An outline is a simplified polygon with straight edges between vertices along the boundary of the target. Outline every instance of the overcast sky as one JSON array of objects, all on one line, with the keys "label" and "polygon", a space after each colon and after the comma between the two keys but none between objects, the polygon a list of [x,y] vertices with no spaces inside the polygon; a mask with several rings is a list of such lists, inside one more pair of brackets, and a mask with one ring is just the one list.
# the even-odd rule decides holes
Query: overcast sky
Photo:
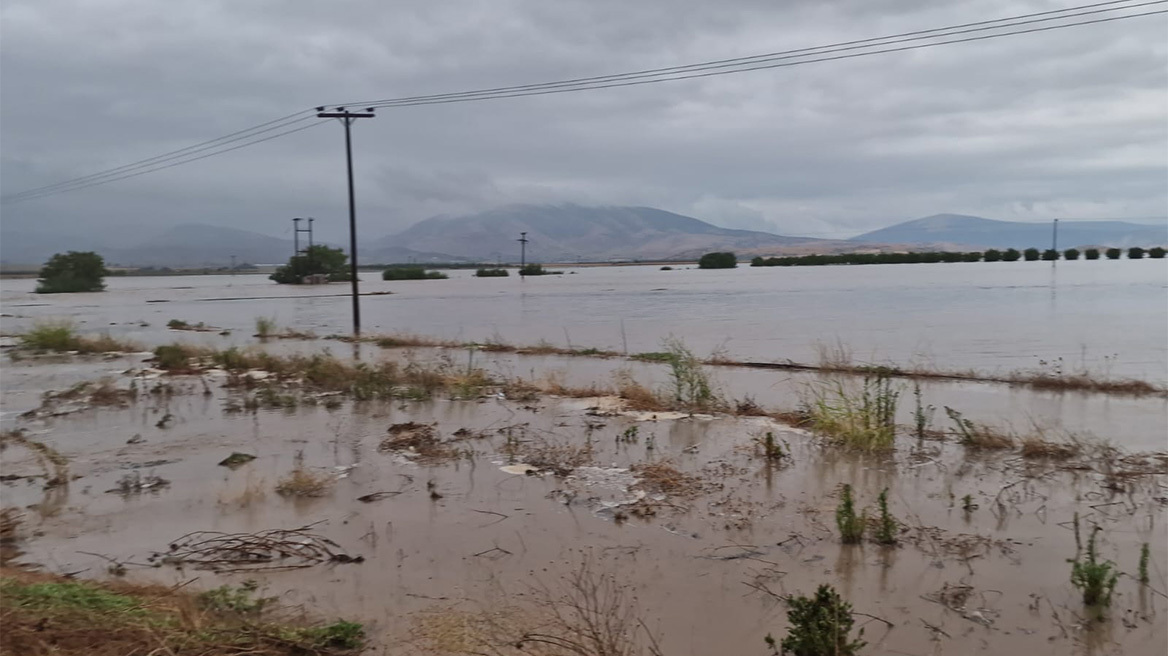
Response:
[{"label": "overcast sky", "polygon": [[[688,214],[719,225],[825,237],[847,236],[911,218],[948,211],[1006,219],[1153,217],[1168,214],[1168,19],[1163,15],[1017,37],[682,82],[521,99],[385,110],[354,128],[361,232],[374,238],[437,214],[456,214],[523,202],[648,205]],[[8,194],[135,161],[317,105],[603,74],[804,47],[1065,7],[1083,2],[871,0],[849,2],[738,0],[485,0],[305,1],[5,0],[0,15],[0,186]],[[285,235],[291,216],[316,216],[324,238],[340,239],[346,215],[342,128],[329,123],[289,137],[139,178],[3,208],[3,228],[106,229],[205,222]]]}]

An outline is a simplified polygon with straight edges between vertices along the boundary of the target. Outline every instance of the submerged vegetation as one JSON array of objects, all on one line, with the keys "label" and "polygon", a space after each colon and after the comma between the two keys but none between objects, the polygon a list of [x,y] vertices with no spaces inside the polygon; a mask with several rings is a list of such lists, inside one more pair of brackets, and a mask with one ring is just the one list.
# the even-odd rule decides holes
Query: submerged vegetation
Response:
[{"label": "submerged vegetation", "polygon": [[737,259],[735,254],[731,252],[711,252],[703,255],[699,258],[698,265],[700,269],[725,269],[737,267]]},{"label": "submerged vegetation", "polygon": [[[1096,538],[1102,528],[1094,525],[1088,538],[1085,558],[1081,559],[1077,557],[1072,561],[1071,583],[1081,592],[1084,606],[1110,606],[1113,592],[1118,580],[1118,571],[1112,562],[1099,560],[1097,555]],[[1076,527],[1076,537],[1078,540],[1077,525]]]},{"label": "submerged vegetation", "polygon": [[59,253],[52,256],[40,271],[36,293],[46,294],[51,293],[96,292],[105,290],[104,277],[110,274],[105,267],[103,257],[93,252],[84,252],[70,251],[63,254]]},{"label": "submerged vegetation", "polygon": [[314,245],[307,248],[303,254],[298,254],[291,257],[286,265],[280,267],[270,276],[271,280],[281,284],[303,284],[315,282],[330,282],[347,281],[351,279],[351,273],[347,265],[348,257],[342,249],[319,245]]},{"label": "submerged vegetation", "polygon": [[474,275],[477,277],[507,277],[510,275],[508,270],[504,268],[479,268]]},{"label": "submerged vegetation", "polygon": [[421,267],[401,266],[395,266],[384,269],[382,273],[382,279],[386,281],[418,280],[437,279],[447,279],[448,275],[439,271],[428,271]]},{"label": "submerged vegetation", "polygon": [[819,586],[814,596],[792,595],[788,600],[789,609],[787,613],[790,628],[776,651],[773,638],[768,635],[766,641],[773,653],[790,654],[794,656],[852,656],[867,644],[862,639],[863,629],[854,641],[850,635],[854,624],[851,605],[843,600],[832,586],[824,584]]},{"label": "submerged vegetation", "polygon": [[840,493],[840,500],[837,506],[835,517],[840,536],[841,542],[845,544],[858,544],[862,541],[866,520],[866,513],[856,514],[852,488],[851,484],[843,484]]},{"label": "submerged vegetation", "polygon": [[[1021,252],[1015,249],[1000,250],[991,248],[983,252],[951,252],[941,251],[878,253],[846,253],[831,255],[813,255],[774,257],[754,257],[751,262],[752,267],[896,264],[979,262],[1012,262],[1024,257],[1025,261],[1055,261],[1062,255],[1069,260],[1078,259],[1080,251],[1073,248],[1062,252],[1052,249],[1040,251],[1034,247]],[[1138,246],[1128,250],[1129,259],[1141,259],[1145,251]],[[1085,251],[1086,260],[1099,259],[1099,250],[1092,248]],[[1114,248],[1106,250],[1109,259],[1119,259],[1123,251]]]},{"label": "submerged vegetation", "polygon": [[839,381],[811,386],[811,399],[805,402],[812,430],[848,447],[870,451],[886,450],[893,447],[896,431],[895,416],[900,391],[894,387],[886,375],[865,376],[859,389],[853,389]]},{"label": "submerged vegetation", "polygon": [[125,353],[139,350],[138,345],[114,338],[107,334],[92,336],[85,336],[78,334],[73,323],[66,321],[45,321],[36,323],[32,329],[20,336],[20,348],[36,352],[74,352],[85,354],[116,352]]}]

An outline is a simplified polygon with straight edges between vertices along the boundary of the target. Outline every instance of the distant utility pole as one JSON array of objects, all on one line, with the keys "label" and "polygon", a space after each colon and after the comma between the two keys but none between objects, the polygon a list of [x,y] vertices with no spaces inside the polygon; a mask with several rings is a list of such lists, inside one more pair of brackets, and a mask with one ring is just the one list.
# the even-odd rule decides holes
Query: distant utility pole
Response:
[{"label": "distant utility pole", "polygon": [[352,308],[353,320],[353,332],[355,336],[361,334],[360,318],[356,221],[351,138],[351,125],[356,119],[374,117],[373,108],[367,108],[365,112],[352,112],[343,107],[337,107],[335,111],[328,113],[323,106],[316,108],[318,118],[339,118],[344,126],[347,168],[350,235],[350,256]]},{"label": "distant utility pole", "polygon": [[1059,221],[1056,217],[1053,221],[1052,249],[1057,251],[1058,222]]},{"label": "distant utility pole", "polygon": [[[312,226],[313,218],[308,218],[308,228],[301,228],[299,222],[307,219],[301,218],[293,218],[294,228],[294,247],[295,251],[294,255],[308,254],[312,246]],[[308,236],[308,250],[302,251],[299,247],[299,235],[305,232]]]},{"label": "distant utility pole", "polygon": [[526,232],[521,232],[521,238],[516,241],[521,242],[521,270],[520,275],[522,275],[522,270],[525,266],[525,255],[526,245],[529,241],[526,237]]},{"label": "distant utility pole", "polygon": [[230,256],[231,262],[231,275],[234,276],[236,271],[236,255],[232,255]]}]

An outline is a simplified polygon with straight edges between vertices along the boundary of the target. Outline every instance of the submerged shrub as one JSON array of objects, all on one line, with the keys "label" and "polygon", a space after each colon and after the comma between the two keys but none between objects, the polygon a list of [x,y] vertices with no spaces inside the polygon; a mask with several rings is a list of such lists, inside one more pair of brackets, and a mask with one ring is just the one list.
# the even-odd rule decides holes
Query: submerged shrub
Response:
[{"label": "submerged shrub", "polygon": [[701,256],[698,263],[700,269],[715,269],[736,268],[737,264],[737,260],[735,254],[731,252],[714,252],[708,253]]},{"label": "submerged shrub", "polygon": [[421,267],[391,267],[386,269],[382,273],[382,279],[388,281],[413,280],[438,279],[447,279],[448,275],[438,271],[428,271]]},{"label": "submerged shrub", "polygon": [[1089,248],[1084,251],[1084,255],[1085,259],[1090,260],[1098,260],[1100,257],[1100,253],[1099,249],[1093,248]]},{"label": "submerged shrub", "polygon": [[994,262],[1002,260],[1002,254],[1000,250],[994,249],[988,249],[984,254],[984,261],[989,262]]},{"label": "submerged shrub", "polygon": [[1128,249],[1128,259],[1142,259],[1145,253],[1145,249],[1138,247],[1132,247]]},{"label": "submerged shrub", "polygon": [[1034,248],[1027,248],[1023,253],[1024,259],[1027,261],[1035,261],[1039,260],[1041,254],[1038,249]]},{"label": "submerged shrub", "polygon": [[[855,641],[850,636],[854,623],[850,604],[842,600],[833,587],[825,584],[819,586],[814,597],[794,595],[789,599],[788,619],[790,626],[787,636],[779,643],[782,653],[797,656],[852,656],[867,644],[861,639],[863,632],[862,628]],[[768,635],[767,643],[773,647],[774,640]]]},{"label": "submerged shrub", "polygon": [[1046,249],[1042,254],[1041,259],[1045,261],[1054,261],[1059,259],[1060,254],[1058,250],[1052,249]]},{"label": "submerged shrub", "polygon": [[846,446],[866,450],[880,450],[891,449],[894,445],[896,428],[895,416],[900,390],[895,388],[887,375],[865,376],[861,389],[857,391],[848,390],[841,382],[815,390],[816,397],[808,407],[812,426],[815,431],[832,438]]},{"label": "submerged shrub", "polygon": [[1122,250],[1118,248],[1108,248],[1105,253],[1107,258],[1112,260],[1116,260],[1120,258],[1122,254]]},{"label": "submerged shrub", "polygon": [[509,277],[509,270],[502,268],[481,268],[476,271],[476,277]]},{"label": "submerged shrub", "polygon": [[1148,252],[1149,257],[1156,259],[1163,259],[1168,252],[1165,248],[1157,246],[1150,249]]},{"label": "submerged shrub", "polygon": [[36,293],[98,292],[105,290],[104,277],[110,273],[105,267],[103,257],[93,252],[84,252],[71,251],[53,255],[40,271]]},{"label": "submerged shrub", "polygon": [[1022,254],[1017,250],[1013,248],[1010,248],[1003,252],[1002,257],[1003,261],[1011,262],[1019,260]]},{"label": "submerged shrub", "polygon": [[1064,256],[1066,260],[1078,260],[1080,253],[1080,251],[1074,248],[1064,250]]},{"label": "submerged shrub", "polygon": [[898,524],[896,520],[891,514],[888,508],[888,488],[885,488],[881,493],[878,498],[879,523],[877,529],[876,539],[880,544],[889,545],[894,545],[897,541],[896,536]]}]

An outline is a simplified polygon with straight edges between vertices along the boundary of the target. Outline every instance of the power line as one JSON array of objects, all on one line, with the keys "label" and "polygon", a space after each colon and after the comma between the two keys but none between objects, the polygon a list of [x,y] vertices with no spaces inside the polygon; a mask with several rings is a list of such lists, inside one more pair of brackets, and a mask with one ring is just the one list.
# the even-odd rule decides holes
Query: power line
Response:
[{"label": "power line", "polygon": [[[945,40],[890,47],[885,46],[1016,27],[1168,3],[1164,0],[1133,3],[1129,0],[1103,2],[1009,17],[838,43],[686,65],[523,85],[346,104],[374,107],[403,107],[500,99],[650,84],[817,63],[1034,33],[1168,13],[1164,10],[1118,15]],[[180,149],[104,171],[4,196],[0,200],[6,203],[32,200],[118,181],[192,162],[243,148],[307,129],[316,123],[256,139],[258,135],[286,128],[311,118],[312,109],[303,111]]]},{"label": "power line", "polygon": [[[523,91],[487,94],[468,92],[466,96],[456,96],[443,98],[376,102],[367,104],[374,108],[404,107],[456,103],[554,94],[581,91],[644,85],[672,81],[718,76],[753,71],[797,66],[806,64],[840,60],[927,48],[936,46],[979,41],[1010,36],[1047,31],[1167,13],[1168,9],[1024,29],[1014,31],[904,46],[792,61],[754,65],[731,69],[711,70],[666,76],[647,76],[643,79],[624,78],[614,81],[567,86],[558,86],[554,83],[549,83],[549,87]],[[1155,0],[1139,6],[1165,4],[1168,0]],[[845,50],[841,49],[815,54],[823,54]]]},{"label": "power line", "polygon": [[[406,97],[349,103],[355,105],[376,105],[387,106],[398,103],[510,92],[650,76],[671,74],[700,69],[744,65],[786,56],[820,54],[814,51],[830,49],[852,49],[856,46],[871,47],[886,45],[894,39],[906,41],[947,36],[941,33],[960,34],[954,31],[977,26],[981,30],[1011,27],[1007,23],[1045,16],[1051,16],[1034,22],[1057,20],[1093,13],[1111,12],[1159,3],[1155,2],[1132,4],[1132,0],[1109,0],[1111,1],[996,19],[901,33],[877,37],[734,58],[717,60],[678,66],[642,70],[624,73],[570,79],[550,82],[483,89],[471,91]],[[1110,7],[1080,14],[1068,14],[1099,7]],[[1026,23],[1011,23],[1018,26]],[[902,37],[917,37],[906,40]]]},{"label": "power line", "polygon": [[221,154],[237,150],[322,125],[321,123],[312,123],[262,138],[250,141],[231,147],[149,169],[129,173],[116,177],[93,181],[61,189],[51,189],[32,196],[32,191],[23,193],[29,195],[23,195],[10,201],[8,196],[4,198],[4,202],[18,202],[36,199],[114,182],[147,174],[215,156]]},{"label": "power line", "polygon": [[120,173],[162,163],[253,137],[257,135],[290,126],[311,118],[310,115],[294,120],[289,119],[309,113],[309,109],[242,130],[166,153],[103,171],[6,196],[5,200],[12,199],[17,200],[26,195],[87,182],[100,178],[114,176]]}]

